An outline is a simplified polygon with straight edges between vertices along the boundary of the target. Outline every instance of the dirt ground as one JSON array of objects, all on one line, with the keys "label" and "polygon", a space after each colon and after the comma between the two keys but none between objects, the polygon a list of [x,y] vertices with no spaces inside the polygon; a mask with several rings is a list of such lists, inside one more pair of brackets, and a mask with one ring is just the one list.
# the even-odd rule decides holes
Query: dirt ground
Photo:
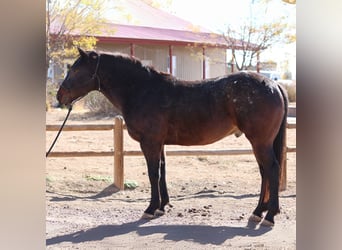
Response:
[{"label": "dirt ground", "polygon": [[[276,224],[272,229],[258,225],[248,224],[248,218],[257,204],[261,182],[258,168],[253,155],[227,156],[166,156],[167,181],[172,207],[168,207],[165,216],[149,221],[139,219],[149,202],[150,191],[145,161],[142,156],[125,157],[125,179],[128,187],[130,184],[133,188],[120,191],[113,187],[113,157],[47,158],[46,163],[46,241],[47,249],[273,249],[296,249],[296,153],[288,153],[287,162],[287,190],[280,193],[280,201],[281,213],[275,217]],[[72,132],[64,131],[55,146],[54,151],[104,151],[113,150],[113,133],[109,131],[98,131]],[[237,138],[230,136],[216,143],[202,147],[191,147],[195,149],[222,149],[251,147],[244,136]],[[67,124],[94,123],[112,123],[114,118],[90,116],[82,111],[73,110]],[[53,110],[46,113],[46,124],[61,124],[66,114],[66,110]],[[124,138],[126,150],[138,150],[140,146],[125,133]],[[287,130],[288,146],[296,146],[296,129]],[[46,148],[48,148],[57,132],[46,132]],[[190,147],[167,146],[165,150],[172,149],[192,149]]]}]

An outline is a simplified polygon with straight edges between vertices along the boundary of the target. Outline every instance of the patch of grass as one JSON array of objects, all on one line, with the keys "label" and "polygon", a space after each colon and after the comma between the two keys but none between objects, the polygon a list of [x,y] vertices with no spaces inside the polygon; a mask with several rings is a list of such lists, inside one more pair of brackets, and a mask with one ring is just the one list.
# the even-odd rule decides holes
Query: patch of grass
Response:
[{"label": "patch of grass", "polygon": [[208,162],[208,158],[204,156],[198,156],[197,159],[201,162]]},{"label": "patch of grass", "polygon": [[46,176],[46,183],[50,183],[54,181],[52,177]]},{"label": "patch of grass", "polygon": [[132,180],[125,180],[124,184],[124,188],[127,189],[134,189],[138,187],[138,183],[136,181]]},{"label": "patch of grass", "polygon": [[86,175],[85,178],[88,181],[99,181],[110,182],[114,181],[112,179],[112,177],[108,176],[98,176]]}]

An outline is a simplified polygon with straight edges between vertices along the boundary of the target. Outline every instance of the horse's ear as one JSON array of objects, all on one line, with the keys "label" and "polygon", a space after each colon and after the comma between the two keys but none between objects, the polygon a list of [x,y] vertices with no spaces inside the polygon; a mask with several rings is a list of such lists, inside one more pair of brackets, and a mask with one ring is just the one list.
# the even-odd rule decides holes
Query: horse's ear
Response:
[{"label": "horse's ear", "polygon": [[79,53],[82,58],[87,58],[88,57],[87,53],[82,50],[82,49],[78,47],[77,50],[78,48]]},{"label": "horse's ear", "polygon": [[91,53],[90,51],[89,58],[92,59],[97,60],[98,56],[98,54],[96,52],[92,51]]}]

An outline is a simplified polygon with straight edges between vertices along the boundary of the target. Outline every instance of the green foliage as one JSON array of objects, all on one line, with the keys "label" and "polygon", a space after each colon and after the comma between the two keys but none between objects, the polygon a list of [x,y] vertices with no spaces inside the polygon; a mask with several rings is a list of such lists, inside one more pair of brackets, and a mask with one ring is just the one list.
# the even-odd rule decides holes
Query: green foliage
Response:
[{"label": "green foliage", "polygon": [[86,50],[91,50],[95,48],[96,44],[96,39],[94,35],[98,34],[106,21],[107,20],[101,17],[104,16],[105,10],[105,0],[59,0],[51,1],[47,0],[46,27],[46,35],[47,39],[46,54],[46,70],[51,62],[53,62],[58,65],[63,65],[68,58],[73,58],[77,57],[77,46],[81,47]]},{"label": "green foliage", "polygon": [[53,178],[49,176],[46,176],[46,183],[50,183],[53,182]]},{"label": "green foliage", "polygon": [[100,181],[107,182],[111,182],[113,181],[111,177],[109,176],[98,176],[86,175],[85,178],[86,180],[91,181]]},{"label": "green foliage", "polygon": [[138,183],[136,181],[132,180],[126,180],[124,183],[124,188],[127,189],[134,189],[138,187]]}]

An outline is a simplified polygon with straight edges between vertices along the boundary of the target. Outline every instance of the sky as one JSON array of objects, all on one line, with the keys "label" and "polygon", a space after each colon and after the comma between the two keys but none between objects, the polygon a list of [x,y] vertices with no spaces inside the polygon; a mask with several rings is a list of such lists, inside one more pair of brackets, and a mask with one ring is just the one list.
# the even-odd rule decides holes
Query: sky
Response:
[{"label": "sky", "polygon": [[[296,23],[296,5],[287,4],[280,0],[276,0],[270,1],[267,5],[267,12],[263,16],[264,11],[260,12],[257,7],[257,0],[175,0],[171,0],[169,4],[165,4],[166,8],[162,9],[191,22],[196,25],[202,26],[217,33],[222,33],[226,31],[228,25],[235,26],[235,27],[252,15],[260,17],[255,21],[260,22],[269,22],[276,19],[280,16],[286,16],[287,23],[295,25]],[[289,60],[289,68],[295,78],[296,72],[296,48],[295,44],[288,45],[274,46],[274,48],[269,49],[261,54],[261,60],[272,60],[281,63],[285,60]],[[158,0],[162,3],[168,2],[168,0]]]},{"label": "sky", "polygon": [[[192,22],[195,24],[203,26],[215,32],[224,32],[228,24],[233,25],[239,25],[241,21],[248,17],[252,14],[256,15],[258,11],[257,9],[258,5],[256,0],[201,0],[203,1],[196,0],[172,0],[169,8],[165,8],[163,9]],[[295,22],[295,5],[284,4],[281,0],[272,0],[267,5],[267,14],[257,21],[263,22],[272,20],[282,15],[286,15],[290,17],[290,22]],[[158,0],[164,2],[168,0]]]}]

